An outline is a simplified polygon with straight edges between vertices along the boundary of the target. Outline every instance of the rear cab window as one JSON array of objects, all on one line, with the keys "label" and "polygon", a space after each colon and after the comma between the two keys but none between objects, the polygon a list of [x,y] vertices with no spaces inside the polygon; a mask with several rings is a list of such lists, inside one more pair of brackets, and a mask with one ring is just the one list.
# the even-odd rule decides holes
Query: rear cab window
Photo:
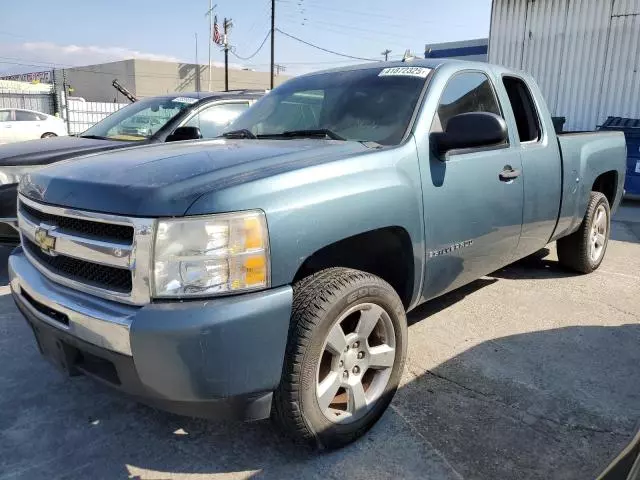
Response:
[{"label": "rear cab window", "polygon": [[523,80],[517,77],[508,76],[504,76],[502,81],[508,96],[509,100],[514,116],[517,128],[518,135],[521,143],[536,142],[542,138],[542,131],[540,121],[540,117],[538,113],[529,88]]}]

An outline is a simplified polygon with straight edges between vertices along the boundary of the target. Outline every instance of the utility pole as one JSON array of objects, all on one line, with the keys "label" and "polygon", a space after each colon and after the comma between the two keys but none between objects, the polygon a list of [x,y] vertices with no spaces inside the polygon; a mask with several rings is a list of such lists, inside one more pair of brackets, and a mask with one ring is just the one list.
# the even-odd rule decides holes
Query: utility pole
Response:
[{"label": "utility pole", "polygon": [[209,23],[208,54],[208,91],[211,91],[211,73],[212,69],[211,56],[211,45],[213,41],[213,11],[218,5],[212,5],[212,0],[209,0],[209,10],[206,12],[205,17],[208,16],[209,18]]},{"label": "utility pole", "polygon": [[380,53],[385,57],[385,62],[388,61],[388,56],[391,52],[391,50],[387,49]]},{"label": "utility pole", "polygon": [[232,26],[232,20],[225,18],[223,26],[224,30],[224,39],[223,37],[224,42],[225,64],[225,91],[229,91],[228,76],[228,55],[229,49],[228,36],[228,32]]},{"label": "utility pole", "polygon": [[66,121],[67,129],[70,135],[75,132],[71,132],[71,124],[69,110],[68,87],[66,79],[66,74],[65,69],[62,69],[63,85],[63,90],[64,120]]},{"label": "utility pole", "polygon": [[197,31],[195,34],[195,73],[197,76],[195,80],[196,91],[200,92],[200,66],[198,62],[198,40]]},{"label": "utility pole", "polygon": [[275,41],[274,43],[275,37],[275,0],[271,0],[271,34],[270,32],[271,38],[271,58],[270,67],[271,65],[270,72],[270,89],[274,89],[274,49]]}]

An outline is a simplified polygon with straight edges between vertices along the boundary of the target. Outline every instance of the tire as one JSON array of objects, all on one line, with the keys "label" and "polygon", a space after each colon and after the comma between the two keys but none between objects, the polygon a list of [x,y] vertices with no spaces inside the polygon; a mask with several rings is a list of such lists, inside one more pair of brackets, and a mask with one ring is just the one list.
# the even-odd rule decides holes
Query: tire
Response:
[{"label": "tire", "polygon": [[610,235],[610,208],[607,198],[601,192],[591,192],[590,198],[585,216],[577,231],[557,241],[557,251],[560,264],[569,269],[582,273],[591,273],[599,267],[605,255]]},{"label": "tire", "polygon": [[[309,276],[294,284],[294,293],[291,323],[280,385],[274,393],[273,418],[290,437],[320,449],[333,449],[341,447],[359,438],[375,424],[389,405],[397,389],[405,363],[407,344],[407,326],[405,312],[402,302],[393,288],[379,277],[360,271],[343,268],[330,268]],[[321,386],[341,384],[333,398],[329,392],[320,399]],[[332,349],[342,341],[337,331],[343,332],[347,347],[339,354]],[[371,334],[367,335],[368,327],[375,324]],[[331,397],[333,402],[326,406]]]},{"label": "tire", "polygon": [[47,138],[55,137],[57,136],[56,134],[51,132],[46,132],[48,133],[44,133],[41,137],[42,139]]}]

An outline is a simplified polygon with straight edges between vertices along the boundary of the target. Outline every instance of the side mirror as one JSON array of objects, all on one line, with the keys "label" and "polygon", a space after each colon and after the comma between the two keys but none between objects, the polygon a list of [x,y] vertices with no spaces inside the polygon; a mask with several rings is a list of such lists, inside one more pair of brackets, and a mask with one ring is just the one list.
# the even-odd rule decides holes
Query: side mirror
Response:
[{"label": "side mirror", "polygon": [[188,126],[177,127],[174,132],[167,137],[165,141],[168,142],[188,140],[192,140],[201,139],[202,137],[200,129],[198,127]]},{"label": "side mirror", "polygon": [[470,148],[474,148],[507,143],[508,139],[508,133],[505,121],[497,115],[487,112],[470,112],[456,115],[450,118],[447,124],[444,132],[435,132],[430,135],[430,140],[433,149],[438,155],[442,155],[451,150]]}]

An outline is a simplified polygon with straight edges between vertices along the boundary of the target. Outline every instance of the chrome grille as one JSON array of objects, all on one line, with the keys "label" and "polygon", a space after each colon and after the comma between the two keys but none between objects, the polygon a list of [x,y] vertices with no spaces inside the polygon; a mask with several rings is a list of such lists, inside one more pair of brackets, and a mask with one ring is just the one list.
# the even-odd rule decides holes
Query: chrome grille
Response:
[{"label": "chrome grille", "polygon": [[25,238],[23,242],[23,247],[34,257],[53,272],[71,279],[86,283],[96,287],[123,293],[130,293],[132,286],[132,276],[130,270],[102,265],[85,261],[62,255],[51,255],[43,251],[34,243],[30,240]]},{"label": "chrome grille", "polygon": [[155,220],[82,211],[38,203],[19,195],[18,219],[24,251],[31,263],[50,279],[58,283],[105,298],[131,304],[142,305],[150,301],[149,281],[151,244]]},{"label": "chrome grille", "polygon": [[86,236],[99,237],[109,240],[125,241],[130,243],[133,241],[134,231],[132,226],[103,223],[75,218],[49,214],[35,209],[22,202],[21,209],[34,219],[38,220],[39,222],[57,226],[66,230],[70,233],[75,233]]}]

